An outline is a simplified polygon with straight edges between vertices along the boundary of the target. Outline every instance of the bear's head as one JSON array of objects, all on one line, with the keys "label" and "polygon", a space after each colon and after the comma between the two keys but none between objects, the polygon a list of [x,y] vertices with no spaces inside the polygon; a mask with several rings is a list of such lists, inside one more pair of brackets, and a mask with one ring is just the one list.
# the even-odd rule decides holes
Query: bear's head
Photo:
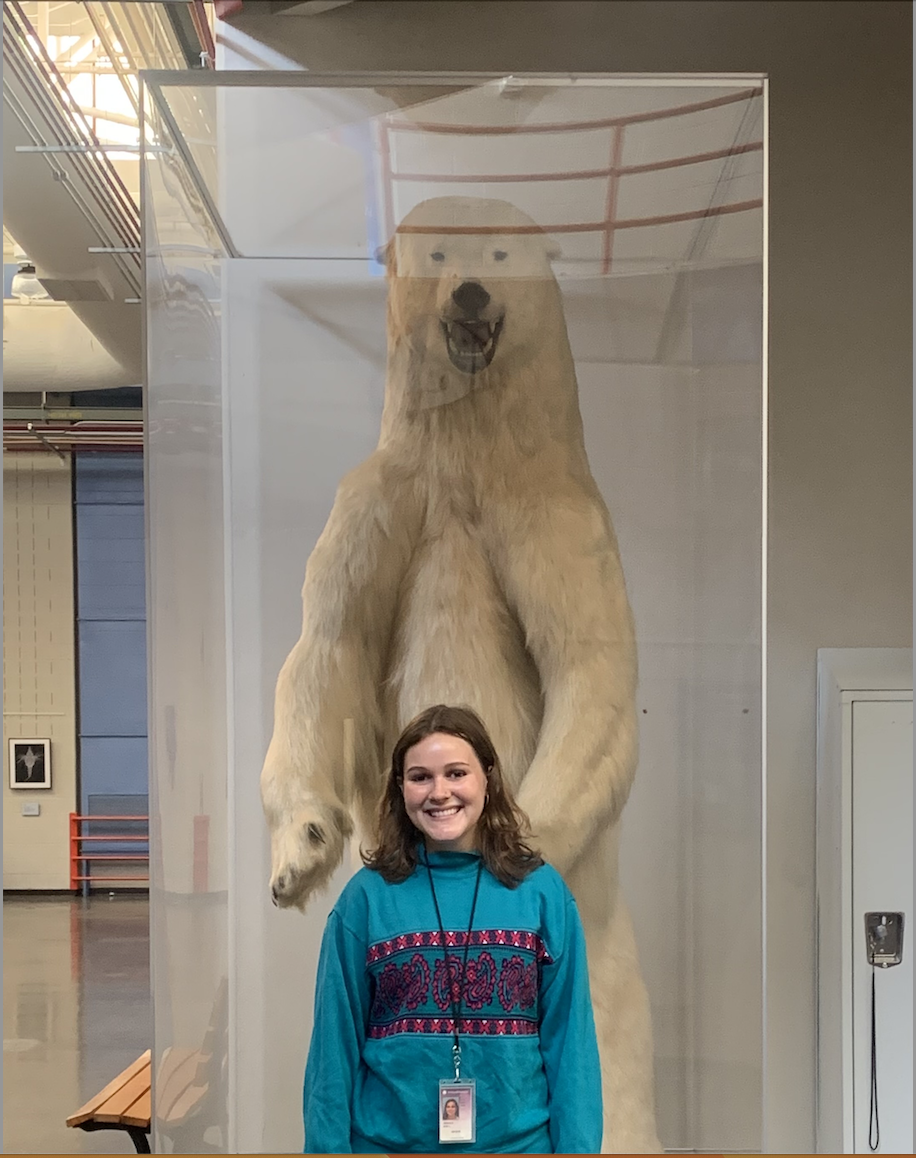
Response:
[{"label": "bear's head", "polygon": [[389,278],[389,321],[391,342],[405,343],[413,361],[421,361],[432,373],[466,381],[475,376],[514,372],[538,359],[559,322],[565,338],[558,288],[549,263],[558,251],[542,228],[524,213],[507,201],[466,197],[442,197],[421,202],[404,218],[384,252]]}]

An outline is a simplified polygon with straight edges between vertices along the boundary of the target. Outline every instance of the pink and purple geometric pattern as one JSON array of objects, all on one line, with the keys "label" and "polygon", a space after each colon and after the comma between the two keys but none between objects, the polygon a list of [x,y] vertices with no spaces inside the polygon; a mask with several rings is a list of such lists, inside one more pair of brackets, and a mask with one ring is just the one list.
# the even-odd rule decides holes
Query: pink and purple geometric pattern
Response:
[{"label": "pink and purple geometric pattern", "polygon": [[[491,930],[475,930],[470,933],[470,946],[502,946],[521,949],[533,952],[542,964],[551,964],[552,960],[541,938],[536,934],[526,931],[495,929]],[[442,946],[442,936],[440,931],[417,931],[372,944],[367,951],[367,965],[371,965],[395,953],[414,948],[437,948]],[[463,948],[468,938],[467,932],[445,931],[446,948]]]},{"label": "pink and purple geometric pattern", "polygon": [[[416,931],[373,944],[367,951],[367,968],[373,983],[369,1037],[382,1038],[404,1033],[452,1034],[452,1017],[442,1016],[451,1012],[457,1003],[461,1009],[461,1032],[477,1035],[529,1035],[537,1033],[539,968],[552,961],[540,936],[527,931],[493,929],[445,933],[444,942],[440,931]],[[462,962],[467,945],[467,958],[462,987]]]},{"label": "pink and purple geometric pattern", "polygon": [[[472,1018],[460,1018],[459,1023],[459,1032],[463,1035],[488,1036],[515,1035],[535,1036],[538,1032],[537,1022],[525,1019]],[[453,1018],[403,1018],[384,1025],[371,1024],[368,1031],[368,1037],[378,1039],[402,1033],[415,1033],[451,1035],[453,1031]]]}]

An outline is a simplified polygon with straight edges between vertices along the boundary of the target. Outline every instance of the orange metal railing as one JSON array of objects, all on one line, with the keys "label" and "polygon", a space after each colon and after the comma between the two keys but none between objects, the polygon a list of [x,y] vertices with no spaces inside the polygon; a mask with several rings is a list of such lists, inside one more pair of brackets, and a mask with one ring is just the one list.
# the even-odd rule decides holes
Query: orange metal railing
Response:
[{"label": "orange metal railing", "polygon": [[[600,235],[602,241],[601,272],[607,274],[612,269],[614,238],[619,231],[691,221],[760,209],[764,205],[761,197],[672,213],[623,219],[616,216],[620,181],[637,174],[727,159],[745,153],[763,151],[763,140],[732,144],[730,148],[681,156],[645,164],[622,165],[624,133],[632,125],[675,118],[735,103],[749,103],[762,95],[762,86],[754,87],[697,102],[639,113],[575,122],[490,125],[440,123],[411,121],[391,115],[379,121],[379,144],[382,180],[383,215],[387,238],[395,233],[394,188],[397,182],[452,183],[508,183],[607,180],[603,218],[584,222],[542,222],[535,228],[552,234],[587,233]],[[399,133],[477,136],[590,132],[607,130],[610,134],[607,166],[585,170],[525,173],[496,173],[458,174],[396,170],[392,158],[392,139]],[[481,232],[481,227],[437,226],[398,227],[405,232],[437,232],[442,233]],[[498,232],[507,234],[533,232],[532,226],[500,226]]]},{"label": "orange metal railing", "polygon": [[[143,876],[133,875],[95,874],[90,871],[93,863],[99,861],[129,862],[136,861],[149,863],[149,851],[133,853],[118,851],[110,851],[112,845],[142,842],[148,845],[149,838],[148,831],[142,834],[90,833],[83,831],[83,825],[95,822],[149,822],[149,816],[82,815],[75,813],[69,813],[70,866],[70,889],[77,890],[81,885],[86,886],[92,881],[128,881],[142,883],[149,883],[149,874]],[[105,842],[107,849],[101,852],[85,851],[82,846],[88,842]]]}]

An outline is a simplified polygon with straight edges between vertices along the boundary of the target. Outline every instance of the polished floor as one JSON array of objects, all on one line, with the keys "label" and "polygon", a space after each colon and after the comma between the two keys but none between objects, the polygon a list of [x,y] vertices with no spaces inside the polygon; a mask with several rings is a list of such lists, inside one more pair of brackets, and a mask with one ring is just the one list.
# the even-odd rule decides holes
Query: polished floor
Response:
[{"label": "polished floor", "polygon": [[3,1150],[7,1153],[134,1153],[133,1144],[123,1131],[86,1132],[65,1127],[65,1119],[152,1044],[149,969],[149,905],[146,896],[101,894],[87,898],[6,896],[3,909],[3,1003],[4,1025],[3,1091]]}]

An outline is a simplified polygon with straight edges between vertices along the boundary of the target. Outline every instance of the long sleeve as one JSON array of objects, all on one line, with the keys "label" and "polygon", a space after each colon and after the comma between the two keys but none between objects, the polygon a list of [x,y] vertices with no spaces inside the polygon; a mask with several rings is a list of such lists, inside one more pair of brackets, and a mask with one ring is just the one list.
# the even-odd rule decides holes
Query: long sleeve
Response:
[{"label": "long sleeve", "polygon": [[601,1148],[603,1120],[601,1070],[588,979],[585,939],[575,901],[568,895],[562,917],[562,938],[556,941],[557,958],[542,968],[540,1042],[548,1088],[549,1132],[554,1153],[599,1153]]},{"label": "long sleeve", "polygon": [[332,911],[328,919],[323,938],[317,975],[314,1022],[305,1075],[303,1102],[305,1134],[304,1153],[352,1153],[351,1128],[354,1091],[368,1023],[370,996],[365,966],[365,944],[347,928],[338,914]]}]

